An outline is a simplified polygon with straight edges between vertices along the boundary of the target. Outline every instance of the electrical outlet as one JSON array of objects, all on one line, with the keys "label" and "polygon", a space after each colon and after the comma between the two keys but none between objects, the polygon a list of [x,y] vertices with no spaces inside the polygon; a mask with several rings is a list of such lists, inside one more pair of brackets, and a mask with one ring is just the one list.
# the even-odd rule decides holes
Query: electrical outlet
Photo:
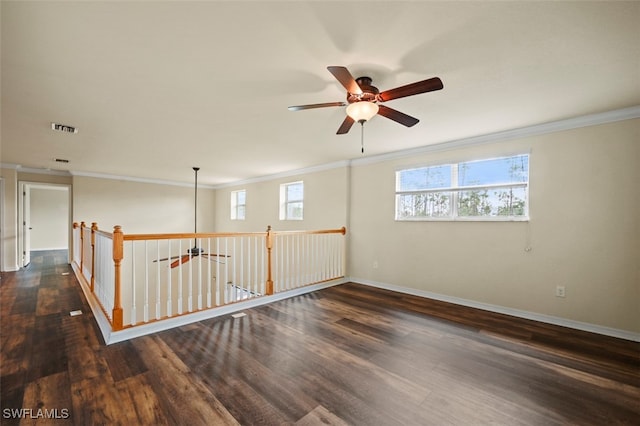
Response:
[{"label": "electrical outlet", "polygon": [[559,286],[561,285],[557,286],[556,287],[556,297],[559,297],[564,298],[565,296],[565,286]]}]

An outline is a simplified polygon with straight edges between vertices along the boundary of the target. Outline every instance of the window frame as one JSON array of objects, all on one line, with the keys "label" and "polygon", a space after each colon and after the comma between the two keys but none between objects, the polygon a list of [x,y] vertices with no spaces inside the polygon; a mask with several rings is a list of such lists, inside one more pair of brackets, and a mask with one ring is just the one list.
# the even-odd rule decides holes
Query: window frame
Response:
[{"label": "window frame", "polygon": [[[304,180],[297,181],[284,183],[280,185],[280,203],[279,220],[288,220],[297,221],[304,220]],[[296,185],[301,185],[301,198],[291,200],[288,195],[289,193],[288,189]],[[299,217],[295,216],[291,216],[289,213],[290,211],[289,207],[294,204],[300,203],[300,213]]]},{"label": "window frame", "polygon": [[[405,167],[396,169],[395,174],[396,183],[394,198],[394,213],[395,221],[403,222],[440,221],[505,222],[518,222],[530,220],[530,199],[529,195],[530,179],[530,153],[516,153],[518,154],[507,155],[455,162],[437,163],[421,166]],[[501,188],[524,188],[524,215],[460,216],[459,211],[460,194],[467,191],[500,189]],[[486,162],[494,160],[517,158],[518,157],[527,156],[527,173],[525,182],[515,182],[471,185],[459,186],[460,165],[475,162]],[[443,216],[410,216],[404,217],[400,215],[400,196],[405,195],[435,194],[433,193],[443,193],[448,194],[450,207],[449,215]],[[451,186],[430,189],[406,190],[401,190],[400,174],[406,171],[441,167],[444,166],[451,166]]]},{"label": "window frame", "polygon": [[[231,201],[230,220],[246,220],[246,199],[247,193],[246,189],[231,191]],[[244,203],[238,203],[238,196],[240,193],[244,193]],[[239,214],[241,206],[242,208],[242,215]]]}]

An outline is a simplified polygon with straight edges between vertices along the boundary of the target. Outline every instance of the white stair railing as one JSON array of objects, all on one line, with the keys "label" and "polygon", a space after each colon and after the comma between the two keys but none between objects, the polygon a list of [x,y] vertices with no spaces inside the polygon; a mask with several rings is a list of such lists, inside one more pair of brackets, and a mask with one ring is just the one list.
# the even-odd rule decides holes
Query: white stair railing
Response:
[{"label": "white stair railing", "polygon": [[98,230],[96,223],[90,228],[74,223],[74,261],[76,272],[90,288],[115,330],[161,320],[243,301],[258,297],[345,277],[345,228],[332,230],[275,232],[269,228],[267,232],[245,233],[179,234],[123,234],[118,226],[110,233]]}]

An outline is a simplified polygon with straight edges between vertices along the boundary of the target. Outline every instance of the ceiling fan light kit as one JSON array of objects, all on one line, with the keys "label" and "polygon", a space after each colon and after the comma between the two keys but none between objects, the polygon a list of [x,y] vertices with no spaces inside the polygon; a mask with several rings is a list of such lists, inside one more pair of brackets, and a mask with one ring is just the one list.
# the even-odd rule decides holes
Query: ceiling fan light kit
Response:
[{"label": "ceiling fan light kit", "polygon": [[381,92],[372,84],[372,79],[368,77],[354,78],[346,67],[338,66],[328,66],[328,70],[343,86],[347,91],[346,98],[348,103],[338,102],[292,106],[288,107],[289,110],[295,111],[327,107],[343,106],[347,105],[346,111],[347,115],[336,134],[347,134],[355,122],[364,123],[376,115],[381,115],[407,127],[411,127],[418,123],[418,119],[380,104],[391,100],[419,94],[443,89],[443,84],[439,77],[435,77]]},{"label": "ceiling fan light kit", "polygon": [[347,115],[357,122],[367,121],[377,114],[379,109],[378,105],[372,102],[366,101],[360,101],[352,103],[347,106],[346,111]]}]

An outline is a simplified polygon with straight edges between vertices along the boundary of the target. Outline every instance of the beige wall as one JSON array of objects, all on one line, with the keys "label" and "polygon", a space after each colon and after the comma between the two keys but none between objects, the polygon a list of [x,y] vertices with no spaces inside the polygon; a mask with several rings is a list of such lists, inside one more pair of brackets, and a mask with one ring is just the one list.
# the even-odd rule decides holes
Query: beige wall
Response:
[{"label": "beige wall", "polygon": [[[352,189],[349,273],[353,279],[397,286],[624,330],[640,332],[640,230],[638,219],[640,208],[637,185],[640,180],[639,119],[445,152],[435,152],[414,157],[354,167],[352,171]],[[487,157],[530,151],[530,222],[398,222],[394,220],[394,171],[402,167]],[[566,298],[555,298],[556,285],[566,286]]]},{"label": "beige wall", "polygon": [[[100,229],[110,232],[115,225],[121,225],[125,234],[142,233],[188,233],[194,231],[194,187],[176,186],[89,177],[73,176],[73,194],[74,202],[73,217],[76,222],[85,221],[89,227],[91,222],[97,222]],[[211,189],[198,188],[198,232],[215,232],[215,191]]]},{"label": "beige wall", "polygon": [[30,191],[30,206],[31,213],[30,217],[31,233],[31,250],[67,249],[69,246],[69,207],[70,187],[32,187]]},{"label": "beige wall", "polygon": [[[349,169],[345,167],[338,167],[316,172],[274,179],[218,189],[216,196],[216,229],[220,231],[241,232],[265,231],[269,224],[275,230],[306,230],[340,228],[347,225],[348,217],[347,209],[348,205],[348,177]],[[279,204],[280,184],[297,181],[304,181],[304,219],[300,221],[284,221],[279,219]],[[246,220],[230,220],[231,191],[246,189]]]},{"label": "beige wall", "polygon": [[[278,230],[335,228],[347,226],[349,264],[347,273],[355,281],[392,286],[544,315],[637,333],[640,329],[640,223],[637,218],[640,208],[637,186],[640,178],[640,120],[636,119],[508,141],[428,153],[367,164],[360,162],[353,165],[211,190],[199,190],[199,232],[262,231],[269,225]],[[530,222],[395,222],[394,217],[394,172],[403,167],[482,158],[530,151]],[[74,220],[97,221],[103,230],[119,223],[127,233],[190,232],[193,226],[193,188],[74,176],[73,180]],[[305,213],[303,221],[279,221],[278,216],[279,184],[299,180],[305,181]],[[14,170],[2,169],[5,182],[5,223],[14,225],[3,228],[5,264],[15,264],[11,240],[15,238],[15,204],[17,175]],[[230,192],[237,189],[247,189],[247,220],[230,221]],[[566,298],[555,298],[556,285],[566,286]]]}]

